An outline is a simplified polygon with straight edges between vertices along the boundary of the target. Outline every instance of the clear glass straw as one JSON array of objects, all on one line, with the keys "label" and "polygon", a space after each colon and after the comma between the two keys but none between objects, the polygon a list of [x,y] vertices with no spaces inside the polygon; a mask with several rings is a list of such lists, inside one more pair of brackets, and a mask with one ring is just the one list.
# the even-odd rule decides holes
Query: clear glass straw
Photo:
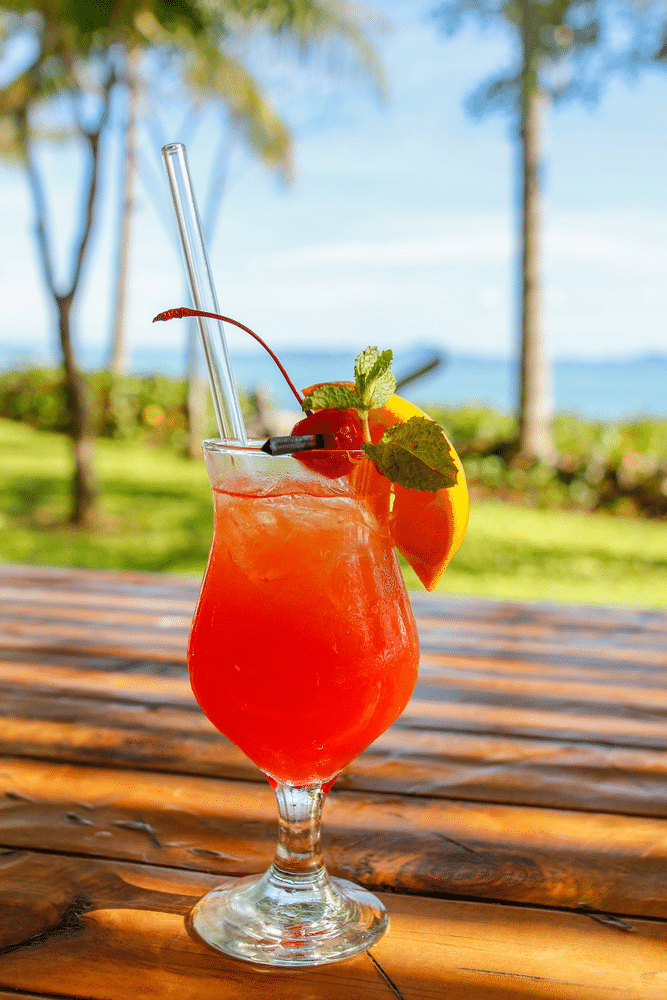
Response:
[{"label": "clear glass straw", "polygon": [[[174,143],[163,146],[162,152],[192,299],[195,309],[216,313],[220,312],[206,248],[203,230],[192,187],[184,144]],[[196,317],[207,366],[215,413],[221,437],[231,444],[247,445],[247,438],[222,321]]]}]

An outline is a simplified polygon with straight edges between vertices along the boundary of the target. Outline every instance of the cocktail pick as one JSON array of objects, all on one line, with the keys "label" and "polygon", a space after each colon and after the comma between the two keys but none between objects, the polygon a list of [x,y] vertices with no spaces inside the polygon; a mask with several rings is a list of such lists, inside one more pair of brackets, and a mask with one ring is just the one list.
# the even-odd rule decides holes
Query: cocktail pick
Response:
[{"label": "cocktail pick", "polygon": [[324,435],[320,434],[312,434],[310,435],[280,436],[269,437],[266,442],[262,445],[261,450],[272,456],[283,455],[319,449],[324,449],[325,445]]}]

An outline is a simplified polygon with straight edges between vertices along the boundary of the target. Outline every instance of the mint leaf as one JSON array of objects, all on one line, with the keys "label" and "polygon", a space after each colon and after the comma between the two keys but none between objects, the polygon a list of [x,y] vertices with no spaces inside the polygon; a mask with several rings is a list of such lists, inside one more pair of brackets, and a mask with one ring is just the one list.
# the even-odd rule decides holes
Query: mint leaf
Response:
[{"label": "mint leaf", "polygon": [[393,357],[393,352],[389,350],[380,352],[378,348],[369,346],[355,358],[355,384],[357,391],[362,399],[366,387],[389,370]]},{"label": "mint leaf", "polygon": [[457,481],[458,472],[442,428],[436,422],[416,415],[406,422],[389,427],[378,444],[364,444],[363,449],[381,474],[407,488],[430,492],[453,486]]},{"label": "mint leaf", "polygon": [[311,394],[304,398],[301,407],[305,411],[312,409],[352,409],[359,410],[366,409],[357,393],[345,386],[339,386],[331,384],[324,384],[315,389]]},{"label": "mint leaf", "polygon": [[396,378],[390,370],[370,382],[364,393],[363,400],[365,404],[369,409],[383,406],[391,397],[394,394],[396,386]]},{"label": "mint leaf", "polygon": [[389,350],[380,352],[378,348],[369,346],[355,359],[355,388],[366,409],[380,407],[393,395],[396,385],[396,380],[391,370],[391,363],[393,359],[393,352]]}]

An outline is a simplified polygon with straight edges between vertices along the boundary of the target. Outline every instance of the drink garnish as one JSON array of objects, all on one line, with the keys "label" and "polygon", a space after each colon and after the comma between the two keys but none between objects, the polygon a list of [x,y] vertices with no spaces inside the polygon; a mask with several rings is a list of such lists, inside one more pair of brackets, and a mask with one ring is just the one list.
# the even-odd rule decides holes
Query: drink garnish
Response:
[{"label": "drink garnish", "polygon": [[[307,415],[295,425],[289,438],[289,453],[296,452],[298,460],[320,474],[335,479],[351,474],[354,466],[353,452],[365,452],[381,474],[393,481],[393,505],[389,515],[388,524],[394,546],[405,557],[428,591],[433,590],[464,537],[468,521],[469,499],[463,466],[441,427],[415,406],[395,393],[396,382],[391,370],[392,352],[369,347],[356,358],[354,382],[318,384],[304,391],[305,398],[297,391],[277,357],[258,335],[242,324],[230,318],[186,308],[177,308],[159,314],[154,321],[202,315],[232,323],[247,332],[263,346],[275,361],[300,405]],[[284,447],[285,438],[268,438],[262,450]],[[300,438],[315,439],[316,447],[309,443],[305,451],[298,451]]]},{"label": "drink garnish", "polygon": [[313,416],[297,425],[302,433],[314,421],[321,410],[338,410],[355,411],[360,415],[363,432],[362,449],[384,476],[408,489],[431,492],[456,485],[459,471],[451,454],[451,447],[440,425],[426,416],[414,416],[406,422],[398,423],[386,428],[380,442],[372,443],[369,422],[370,411],[384,406],[394,394],[396,380],[391,370],[393,352],[368,346],[355,360],[355,383],[347,385],[325,383],[313,388],[304,398],[301,408],[314,410]]},{"label": "drink garnish", "polygon": [[[248,327],[232,318],[209,312],[181,307],[159,313],[152,322],[192,316],[205,316],[233,324],[248,333],[264,347],[278,366],[286,381],[307,416],[294,427],[294,437],[323,435],[323,450],[363,450],[383,476],[407,489],[433,493],[457,485],[459,472],[443,429],[427,416],[417,416],[387,427],[379,441],[372,442],[369,421],[370,412],[381,408],[394,396],[397,381],[391,370],[393,352],[369,346],[356,357],[354,384],[324,383],[315,387],[303,398],[296,389],[278,358],[263,340]],[[347,462],[334,462],[327,474],[345,474]],[[311,444],[291,451],[317,450],[320,446]],[[342,416],[334,416],[333,411],[337,411]]]},{"label": "drink garnish", "polygon": [[458,477],[458,471],[442,429],[436,422],[424,417],[415,416],[405,423],[387,428],[378,444],[364,444],[362,448],[383,475],[406,488],[421,491],[432,492],[455,485]]}]

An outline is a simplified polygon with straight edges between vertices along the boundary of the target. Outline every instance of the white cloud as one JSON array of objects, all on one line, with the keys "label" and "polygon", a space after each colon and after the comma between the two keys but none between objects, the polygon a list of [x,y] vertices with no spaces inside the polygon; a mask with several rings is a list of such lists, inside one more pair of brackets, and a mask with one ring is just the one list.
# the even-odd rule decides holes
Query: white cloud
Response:
[{"label": "white cloud", "polygon": [[511,251],[510,240],[501,236],[472,236],[454,238],[442,237],[424,240],[386,241],[353,241],[307,246],[274,256],[269,262],[274,267],[332,266],[349,264],[358,265],[415,265],[447,263],[462,260],[475,261],[504,260]]},{"label": "white cloud", "polygon": [[[266,258],[263,263],[268,268],[363,266],[377,265],[398,267],[423,266],[465,262],[469,264],[509,261],[516,249],[511,237],[500,234],[480,234],[476,219],[469,228],[476,230],[469,235],[441,236],[409,240],[395,240],[389,239],[345,241],[307,245]],[[558,261],[582,257],[592,265],[606,269],[612,267],[664,270],[667,266],[667,255],[663,240],[649,234],[643,239],[612,236],[590,230],[559,227],[544,231],[544,255]]]},{"label": "white cloud", "polygon": [[492,285],[487,285],[480,288],[477,293],[476,298],[480,305],[489,310],[497,310],[506,303],[506,294],[498,286]]},{"label": "white cloud", "polygon": [[563,230],[556,230],[547,234],[545,240],[545,252],[558,258],[575,256],[585,258],[593,264],[608,266],[616,264],[623,267],[632,266],[640,269],[651,268],[667,268],[667,256],[663,244],[653,241],[624,240],[619,238],[611,238],[591,232],[582,232]]}]

